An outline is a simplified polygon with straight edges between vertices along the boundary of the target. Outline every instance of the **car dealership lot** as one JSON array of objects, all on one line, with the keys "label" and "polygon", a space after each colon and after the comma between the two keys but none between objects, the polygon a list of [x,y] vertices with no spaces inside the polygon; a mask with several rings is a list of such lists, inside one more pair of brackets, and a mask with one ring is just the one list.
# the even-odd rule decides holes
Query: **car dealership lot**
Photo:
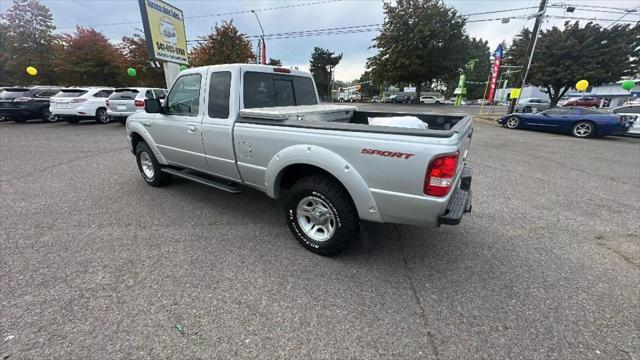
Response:
[{"label": "car dealership lot", "polygon": [[[469,158],[475,169],[473,184],[474,207],[459,226],[428,229],[408,226],[362,223],[363,239],[342,256],[327,259],[306,251],[292,238],[278,204],[252,189],[235,196],[179,179],[166,188],[150,188],[140,177],[120,124],[0,123],[0,289],[0,356],[15,358],[214,358],[304,358],[634,358],[640,351],[638,329],[640,325],[640,262],[638,210],[640,199],[640,140],[628,138],[578,139],[561,135],[504,129],[488,123],[477,122]],[[385,104],[373,106],[452,112],[453,107]],[[480,107],[459,108],[473,112]]]}]

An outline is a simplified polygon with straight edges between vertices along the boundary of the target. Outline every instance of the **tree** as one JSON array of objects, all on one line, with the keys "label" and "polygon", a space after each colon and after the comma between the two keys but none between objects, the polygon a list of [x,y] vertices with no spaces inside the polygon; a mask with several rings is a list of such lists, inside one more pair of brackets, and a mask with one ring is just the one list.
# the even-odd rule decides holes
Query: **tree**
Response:
[{"label": "tree", "polygon": [[136,69],[137,73],[136,78],[129,78],[128,83],[130,85],[137,83],[149,87],[163,88],[166,86],[163,69],[153,67],[149,64],[149,60],[147,52],[146,40],[140,33],[136,33],[131,37],[123,37],[120,45],[120,49],[124,57],[124,67],[131,67]]},{"label": "tree", "polygon": [[224,21],[221,26],[215,25],[212,33],[201,38],[201,42],[190,51],[190,64],[193,66],[201,66],[218,64],[241,63],[247,63],[254,62],[256,57],[251,48],[251,44],[235,26],[231,20],[230,22]]},{"label": "tree", "polygon": [[372,73],[373,78],[380,83],[406,84],[410,83],[415,84],[417,94],[421,92],[423,84],[440,80],[444,81],[458,73],[469,60],[466,56],[465,46],[469,43],[465,40],[465,18],[457,14],[455,9],[447,6],[440,0],[397,0],[395,6],[391,3],[384,3],[385,20],[380,33],[373,41],[373,47],[379,50],[378,54],[368,59],[367,67]]},{"label": "tree", "polygon": [[331,79],[333,70],[341,60],[343,55],[335,55],[335,53],[323,48],[315,47],[310,60],[310,71],[312,74],[320,97],[326,98],[327,96],[331,94]]},{"label": "tree", "polygon": [[104,34],[91,28],[86,28],[78,26],[74,34],[65,34],[63,40],[63,50],[55,60],[56,68],[63,80],[62,85],[84,86],[93,85],[118,86],[123,84],[125,73],[122,55],[116,47],[110,43]]},{"label": "tree", "polygon": [[[52,33],[55,29],[52,15],[49,9],[37,0],[15,0],[12,5],[5,13],[0,15],[0,71],[3,83],[14,84],[32,84],[36,83],[47,84],[52,84],[56,82],[57,74],[54,70],[50,59],[54,58],[55,49],[58,38]],[[34,66],[38,71],[38,77],[27,76],[25,69],[29,66]]]},{"label": "tree", "polygon": [[282,64],[281,60],[272,58],[269,58],[269,63],[268,61],[267,65],[276,66],[282,66]]},{"label": "tree", "polygon": [[[542,87],[549,97],[551,106],[555,106],[568,90],[574,87],[576,82],[582,79],[587,79],[592,87],[619,80],[623,76],[633,74],[638,58],[634,58],[634,52],[640,44],[640,24],[632,27],[628,24],[618,24],[608,28],[603,28],[599,25],[589,22],[584,27],[580,27],[579,22],[572,23],[566,22],[563,29],[555,27],[541,32],[528,76],[527,83],[531,85]],[[531,37],[531,31],[525,30],[515,37],[511,47],[508,51],[507,63],[511,65],[525,65],[525,59],[526,47]]]}]

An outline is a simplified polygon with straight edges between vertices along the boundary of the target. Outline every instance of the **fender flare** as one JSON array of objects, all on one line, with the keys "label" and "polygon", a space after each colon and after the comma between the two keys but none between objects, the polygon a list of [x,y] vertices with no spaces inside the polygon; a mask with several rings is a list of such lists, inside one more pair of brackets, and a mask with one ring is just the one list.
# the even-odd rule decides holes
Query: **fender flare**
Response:
[{"label": "fender flare", "polygon": [[128,139],[133,152],[135,153],[135,148],[133,148],[132,139],[133,135],[135,134],[141,137],[150,148],[155,156],[158,162],[163,165],[168,165],[167,161],[161,153],[153,141],[151,136],[146,128],[137,122],[128,121],[127,123]]},{"label": "fender flare", "polygon": [[376,202],[368,186],[362,177],[350,163],[337,154],[327,149],[314,145],[297,144],[283,149],[274,155],[269,162],[265,171],[265,191],[271,198],[279,198],[279,194],[281,177],[285,169],[290,166],[300,164],[311,165],[326,171],[337,179],[345,188],[351,197],[362,220],[382,222]]}]

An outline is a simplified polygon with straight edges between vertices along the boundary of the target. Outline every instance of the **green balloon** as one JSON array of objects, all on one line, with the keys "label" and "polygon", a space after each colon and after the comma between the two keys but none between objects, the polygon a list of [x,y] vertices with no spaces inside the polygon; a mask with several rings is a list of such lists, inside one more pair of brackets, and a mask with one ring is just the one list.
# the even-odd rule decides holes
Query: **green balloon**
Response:
[{"label": "green balloon", "polygon": [[634,81],[632,80],[626,80],[622,82],[622,85],[621,85],[624,90],[630,91],[635,85]]},{"label": "green balloon", "polygon": [[137,72],[135,68],[128,68],[127,70],[127,74],[131,77],[135,77],[137,74]]},{"label": "green balloon", "polygon": [[183,64],[181,65],[180,66],[180,71],[182,71],[188,69],[188,66]]}]

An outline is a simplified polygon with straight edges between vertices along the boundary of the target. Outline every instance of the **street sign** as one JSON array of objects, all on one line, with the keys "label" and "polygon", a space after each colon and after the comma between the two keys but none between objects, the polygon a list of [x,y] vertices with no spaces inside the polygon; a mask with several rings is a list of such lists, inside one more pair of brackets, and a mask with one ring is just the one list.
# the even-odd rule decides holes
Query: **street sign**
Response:
[{"label": "street sign", "polygon": [[179,64],[187,64],[187,46],[183,12],[179,9],[161,0],[139,0],[139,3],[145,35],[147,43],[147,51],[150,59],[157,59]]},{"label": "street sign", "polygon": [[512,88],[510,94],[510,99],[517,99],[520,95],[521,89],[519,88]]}]

